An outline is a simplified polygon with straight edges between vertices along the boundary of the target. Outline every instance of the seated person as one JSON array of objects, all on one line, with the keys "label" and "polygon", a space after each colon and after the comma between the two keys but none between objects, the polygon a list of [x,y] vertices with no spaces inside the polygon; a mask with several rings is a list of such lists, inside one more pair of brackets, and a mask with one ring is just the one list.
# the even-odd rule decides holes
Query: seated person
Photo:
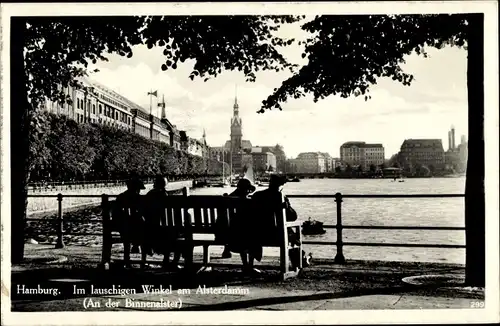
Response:
[{"label": "seated person", "polygon": [[[154,181],[153,188],[147,193],[146,198],[148,205],[146,217],[145,242],[145,246],[147,250],[143,255],[144,262],[146,253],[150,255],[156,253],[164,255],[163,264],[163,268],[174,269],[181,269],[178,265],[181,254],[179,250],[175,250],[175,243],[171,240],[175,240],[177,235],[172,234],[165,237],[163,221],[165,217],[165,211],[162,207],[162,200],[168,196],[166,189],[168,183],[167,179],[161,176],[157,176]],[[175,253],[172,263],[169,262],[171,252]]]},{"label": "seated person", "polygon": [[[252,212],[245,210],[241,210],[231,221],[228,232],[229,236],[228,243],[225,248],[227,251],[239,253],[242,260],[243,268],[244,273],[253,270],[253,261],[255,257],[260,261],[262,254],[258,246],[255,246],[253,239],[256,236],[247,230],[252,227]],[[255,191],[255,187],[251,184],[250,180],[244,178],[239,180],[236,190],[228,195],[241,198],[248,198],[249,194]]]},{"label": "seated person", "polygon": [[[284,208],[285,208],[287,221],[295,221],[297,218],[297,214],[293,208],[292,208],[288,199],[282,192],[283,187],[286,182],[285,177],[273,174],[271,175],[268,189],[260,191],[253,194],[252,199],[256,202],[258,211],[255,215],[258,219],[254,224],[259,226],[260,234],[258,239],[264,239],[267,237],[273,237],[275,236],[274,232],[276,229],[275,213]],[[289,252],[290,259],[293,269],[298,268],[300,258],[305,259],[305,253],[300,253],[298,246],[300,243],[299,236],[291,228],[287,229],[289,242],[294,248],[291,248]]]},{"label": "seated person", "polygon": [[133,177],[126,182],[127,190],[117,196],[115,209],[113,213],[113,222],[118,225],[122,239],[130,241],[132,245],[132,253],[139,253],[139,248],[142,244],[143,236],[142,231],[144,228],[144,220],[142,214],[142,199],[140,195],[141,190],[146,189],[143,183],[138,177]]}]

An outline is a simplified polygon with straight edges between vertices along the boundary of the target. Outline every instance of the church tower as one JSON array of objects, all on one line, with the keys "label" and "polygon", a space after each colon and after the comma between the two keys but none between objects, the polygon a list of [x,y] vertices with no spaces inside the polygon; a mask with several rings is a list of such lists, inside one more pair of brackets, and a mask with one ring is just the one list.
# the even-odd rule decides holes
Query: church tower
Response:
[{"label": "church tower", "polygon": [[233,116],[231,119],[231,130],[230,134],[231,142],[231,150],[233,153],[237,153],[241,150],[242,146],[242,121],[240,116],[239,115],[239,108],[237,100],[237,96],[235,96],[235,101],[233,107]]}]

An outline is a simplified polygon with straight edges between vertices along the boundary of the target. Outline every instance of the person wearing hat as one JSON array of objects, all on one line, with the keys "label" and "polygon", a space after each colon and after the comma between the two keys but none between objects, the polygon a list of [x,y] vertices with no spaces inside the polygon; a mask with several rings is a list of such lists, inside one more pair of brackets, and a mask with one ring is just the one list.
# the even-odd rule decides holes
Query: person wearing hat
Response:
[{"label": "person wearing hat", "polygon": [[[230,194],[227,196],[243,198],[248,198],[249,194],[253,193],[256,189],[249,179],[243,178],[238,181],[236,189]],[[222,254],[222,258],[231,258],[232,256],[231,251],[238,252],[242,255],[242,260],[244,260],[243,256],[244,254],[245,253],[241,253],[241,249],[231,250],[230,246],[229,244],[224,247],[224,250]],[[222,221],[218,222],[221,223]],[[226,223],[227,225],[227,220]],[[234,234],[234,229],[233,232]],[[241,232],[236,232],[239,233]]]},{"label": "person wearing hat", "polygon": [[[177,270],[181,268],[178,264],[180,258],[181,252],[177,250],[173,250],[169,240],[176,237],[174,236],[165,235],[162,229],[162,219],[165,215],[165,211],[162,207],[162,200],[168,196],[166,189],[168,182],[168,178],[161,176],[157,176],[154,181],[153,188],[146,194],[147,206],[146,216],[145,243],[147,251],[143,256],[144,262],[146,254],[147,254],[152,255],[156,252],[156,253],[164,255],[163,264],[164,269],[175,269]],[[170,264],[170,253],[174,251],[174,259]]]},{"label": "person wearing hat", "polygon": [[[144,183],[137,177],[133,177],[126,181],[127,190],[117,196],[116,201],[116,207],[118,211],[114,214],[119,216],[121,227],[121,237],[130,240],[132,247],[131,253],[139,253],[139,247],[142,241],[142,233],[144,221],[142,214],[142,204],[141,206],[142,199],[140,195],[141,190],[145,189]],[[125,220],[127,212],[135,212],[130,220],[129,219]]]},{"label": "person wearing hat", "polygon": [[[286,211],[286,221],[295,221],[297,218],[297,212],[292,208],[288,199],[282,192],[284,184],[286,183],[286,177],[279,175],[271,174],[268,189],[256,192],[252,195],[252,200],[256,202],[259,210],[255,215],[258,219],[255,224],[259,226],[259,237],[256,239],[264,239],[267,237],[272,237],[275,226],[275,219],[274,212],[284,207]],[[298,267],[298,259],[300,259],[300,255],[306,253],[299,253],[297,248],[291,248],[289,252],[290,259],[292,263],[292,268]],[[298,245],[298,237],[292,229],[287,229],[289,241],[292,246]],[[262,255],[262,246],[260,246],[260,258]],[[254,269],[254,271],[259,271]]]}]

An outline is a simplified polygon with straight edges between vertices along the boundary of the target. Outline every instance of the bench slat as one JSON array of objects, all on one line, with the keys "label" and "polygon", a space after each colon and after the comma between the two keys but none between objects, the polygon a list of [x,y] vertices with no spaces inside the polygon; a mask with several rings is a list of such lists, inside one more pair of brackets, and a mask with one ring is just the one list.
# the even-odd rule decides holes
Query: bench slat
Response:
[{"label": "bench slat", "polygon": [[216,215],[216,211],[215,207],[210,207],[209,210],[210,214],[210,218],[209,223],[213,225],[215,225],[217,217]]},{"label": "bench slat", "polygon": [[171,227],[175,225],[174,222],[174,213],[172,209],[170,208],[165,208],[166,216],[166,224],[164,224],[164,226]]},{"label": "bench slat", "polygon": [[205,228],[209,228],[210,224],[210,219],[209,212],[207,207],[203,207],[202,209],[203,221],[203,225]]},{"label": "bench slat", "polygon": [[174,226],[177,228],[182,228],[183,224],[183,218],[182,209],[179,207],[174,207],[172,208],[173,214]]},{"label": "bench slat", "polygon": [[194,218],[194,222],[193,226],[196,228],[201,228],[203,224],[202,223],[202,209],[197,207],[195,208],[193,208]]}]

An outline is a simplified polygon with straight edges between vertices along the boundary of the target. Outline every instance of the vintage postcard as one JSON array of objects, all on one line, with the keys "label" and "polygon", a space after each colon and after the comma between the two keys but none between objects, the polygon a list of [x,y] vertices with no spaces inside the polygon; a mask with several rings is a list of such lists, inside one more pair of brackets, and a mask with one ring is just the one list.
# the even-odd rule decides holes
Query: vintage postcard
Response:
[{"label": "vintage postcard", "polygon": [[2,325],[152,324],[302,324],[448,323],[499,322],[498,115],[498,3],[493,1],[229,3],[9,3],[1,5],[2,63],[1,147]]}]

